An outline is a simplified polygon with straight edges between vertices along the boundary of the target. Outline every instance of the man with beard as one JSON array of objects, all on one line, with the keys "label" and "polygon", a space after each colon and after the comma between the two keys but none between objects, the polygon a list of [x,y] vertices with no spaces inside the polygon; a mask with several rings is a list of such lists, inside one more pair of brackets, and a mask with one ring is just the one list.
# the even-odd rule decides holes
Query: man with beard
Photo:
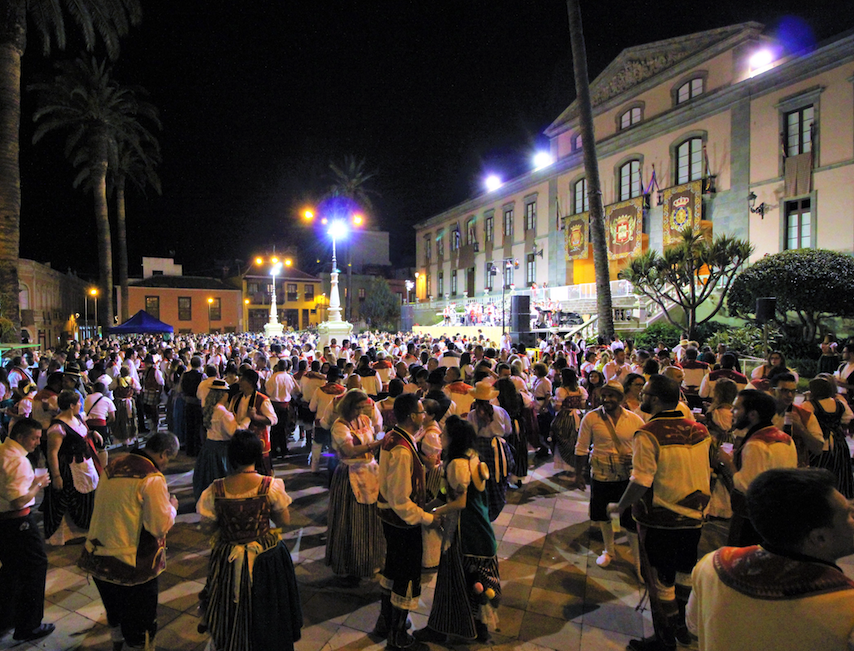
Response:
[{"label": "man with beard", "polygon": [[[598,566],[607,567],[615,556],[614,533],[607,510],[608,504],[618,502],[628,486],[631,472],[631,453],[634,434],[644,423],[640,416],[620,406],[624,396],[623,385],[613,379],[601,388],[601,406],[585,415],[581,422],[575,450],[575,486],[583,491],[585,487],[584,467],[587,462],[589,451],[591,470],[590,519],[598,525],[603,535],[604,551],[595,561]],[[629,512],[625,511],[621,517],[621,524],[626,530],[635,566],[639,569],[639,551],[636,527]]]},{"label": "man with beard", "polygon": [[720,456],[724,471],[732,475],[733,490],[731,496],[733,513],[727,544],[731,546],[743,547],[760,543],[761,539],[748,518],[745,496],[752,481],[764,471],[774,468],[797,468],[797,451],[791,436],[774,426],[772,422],[777,410],[776,401],[768,394],[755,390],[742,390],[737,396],[733,409],[734,429],[747,429],[747,433],[733,450],[732,459],[722,451]]},{"label": "man with beard", "polygon": [[797,382],[792,374],[785,373],[777,376],[772,380],[777,404],[777,413],[772,421],[774,425],[792,437],[796,447],[799,467],[808,467],[810,454],[821,454],[824,442],[822,429],[814,413],[794,403],[794,399],[797,391]]},{"label": "man with beard", "polygon": [[854,582],[835,564],[839,559],[854,553],[854,511],[843,495],[835,489],[835,475],[824,469],[774,469],[761,474],[750,486],[746,499],[751,520],[763,539],[762,545],[744,548],[725,547],[707,555],[697,565],[693,573],[694,590],[688,605],[687,627],[699,637],[700,649],[736,651],[763,649],[786,651],[813,649],[851,649],[854,638]]},{"label": "man with beard", "polygon": [[630,640],[628,647],[634,651],[662,651],[674,649],[677,641],[687,645],[692,641],[685,624],[685,610],[691,590],[691,573],[696,563],[705,509],[710,499],[710,479],[713,451],[709,434],[703,425],[687,419],[677,410],[680,390],[678,383],[662,375],[652,375],[643,388],[641,410],[652,415],[650,421],[638,429],[633,439],[632,472],[630,481],[618,504],[608,506],[609,512],[622,514],[629,507],[638,526],[642,571],[649,594],[655,634],[650,638]]}]

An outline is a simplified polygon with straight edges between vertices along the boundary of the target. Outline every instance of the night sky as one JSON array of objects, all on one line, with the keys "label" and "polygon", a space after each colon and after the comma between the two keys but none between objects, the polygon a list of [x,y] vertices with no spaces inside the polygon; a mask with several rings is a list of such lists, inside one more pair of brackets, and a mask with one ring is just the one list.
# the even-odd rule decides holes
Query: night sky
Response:
[{"label": "night sky", "polygon": [[[125,40],[113,74],[122,83],[145,86],[162,115],[162,196],[129,193],[128,214],[130,273],[140,274],[142,255],[174,255],[188,273],[215,273],[216,261],[243,259],[269,249],[270,243],[300,246],[300,265],[310,270],[316,257],[329,255],[299,220],[300,208],[315,201],[330,185],[328,163],[354,154],[376,172],[373,227],[391,231],[392,263],[402,266],[414,265],[413,224],[478,193],[484,171],[497,171],[507,178],[526,170],[534,149],[548,145],[541,132],[574,99],[574,88],[565,2],[558,0],[475,0],[447,1],[363,0],[359,2],[244,0],[143,0],[144,20]],[[808,41],[810,36],[788,28],[794,16],[819,41],[854,26],[849,1],[719,0],[715,3],[581,0],[591,80],[625,47],[750,20],[764,23],[771,34],[782,28]],[[64,138],[55,134],[32,146],[34,94],[23,91],[21,157],[23,202],[21,256],[51,262],[56,269],[73,268],[86,277],[98,273],[92,198],[71,188],[74,173],[63,157]],[[36,34],[31,34],[23,70],[25,86],[51,71],[52,60],[43,58]],[[54,51],[53,60],[81,52],[72,39],[65,53]]]}]

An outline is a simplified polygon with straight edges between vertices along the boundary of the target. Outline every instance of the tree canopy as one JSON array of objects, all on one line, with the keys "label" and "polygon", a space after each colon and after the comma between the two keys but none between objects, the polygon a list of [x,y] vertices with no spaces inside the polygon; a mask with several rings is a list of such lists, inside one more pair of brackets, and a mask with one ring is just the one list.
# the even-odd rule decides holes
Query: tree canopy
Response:
[{"label": "tree canopy", "polygon": [[400,316],[400,302],[398,298],[391,290],[386,279],[378,278],[372,281],[371,286],[364,301],[361,305],[359,311],[361,317],[370,323],[371,327],[382,328],[393,331],[397,329],[397,321]]},{"label": "tree canopy", "polygon": [[854,285],[854,258],[847,254],[821,249],[797,249],[766,256],[739,274],[734,280],[727,304],[731,314],[745,318],[752,318],[755,313],[757,297],[776,297],[776,320],[791,338],[801,337],[806,341],[814,341],[819,334],[824,319],[836,317],[854,317],[854,303],[846,298]]},{"label": "tree canopy", "polygon": [[[633,283],[636,292],[649,298],[662,309],[668,321],[689,334],[689,338],[695,338],[697,326],[710,320],[719,312],[736,274],[752,253],[753,247],[747,241],[727,236],[718,236],[710,241],[702,231],[688,227],[682,232],[680,242],[661,253],[651,249],[633,258],[626,269],[620,273],[620,277]],[[713,301],[713,309],[702,320],[697,320],[697,310],[707,301]],[[683,309],[683,318],[679,322],[670,310],[674,305]]]}]

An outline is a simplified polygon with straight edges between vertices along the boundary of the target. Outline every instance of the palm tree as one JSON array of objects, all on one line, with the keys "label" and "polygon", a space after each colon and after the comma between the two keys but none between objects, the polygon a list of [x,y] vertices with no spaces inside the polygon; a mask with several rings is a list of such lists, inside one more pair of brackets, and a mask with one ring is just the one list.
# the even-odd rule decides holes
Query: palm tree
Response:
[{"label": "palm tree", "polygon": [[[373,204],[371,200],[371,195],[377,195],[377,193],[369,187],[369,181],[376,176],[377,171],[366,171],[366,163],[364,159],[358,159],[354,156],[345,156],[342,165],[330,161],[329,166],[332,172],[332,178],[333,182],[328,191],[328,197],[344,197],[354,202],[367,213],[373,213]],[[351,315],[352,295],[352,263],[352,241],[348,248],[347,285],[345,304],[345,320],[349,320]]]},{"label": "palm tree", "polygon": [[600,335],[607,338],[614,333],[613,314],[610,287],[610,274],[608,261],[601,187],[596,149],[585,45],[579,0],[567,0],[567,5],[576,91],[579,110],[585,169],[589,199],[589,215],[597,293],[598,328]]},{"label": "palm tree", "polygon": [[86,48],[92,51],[99,36],[104,43],[108,54],[114,60],[119,50],[118,39],[141,20],[141,0],[0,0],[0,310],[14,325],[16,340],[19,340],[20,320],[18,305],[19,286],[17,269],[20,237],[20,187],[19,142],[21,85],[21,63],[28,38],[28,24],[32,25],[41,39],[43,54],[49,55],[52,41],[62,50],[66,41],[66,22],[65,9],[82,34]]},{"label": "palm tree", "polygon": [[[144,193],[147,186],[151,186],[157,193],[161,195],[161,182],[154,168],[161,162],[159,142],[141,123],[137,122],[133,125],[137,132],[135,141],[119,140],[116,166],[112,168],[109,180],[115,195],[116,202],[117,248],[118,274],[121,299],[121,322],[129,319],[128,268],[125,191],[127,179]],[[160,128],[156,107],[147,102],[139,100],[140,115],[144,115]]]},{"label": "palm tree", "polygon": [[74,187],[82,186],[93,193],[98,241],[101,292],[105,299],[100,302],[102,323],[109,327],[113,325],[113,308],[112,293],[113,279],[111,238],[107,198],[107,172],[109,167],[117,166],[120,142],[142,150],[139,134],[143,129],[137,119],[140,114],[140,103],[132,90],[115,82],[105,62],[98,63],[94,57],[88,60],[81,58],[56,64],[57,74],[52,82],[35,84],[30,87],[38,93],[39,106],[33,118],[39,125],[33,137],[34,144],[38,142],[47,134],[57,130],[68,131],[65,152],[79,172],[74,180]]}]

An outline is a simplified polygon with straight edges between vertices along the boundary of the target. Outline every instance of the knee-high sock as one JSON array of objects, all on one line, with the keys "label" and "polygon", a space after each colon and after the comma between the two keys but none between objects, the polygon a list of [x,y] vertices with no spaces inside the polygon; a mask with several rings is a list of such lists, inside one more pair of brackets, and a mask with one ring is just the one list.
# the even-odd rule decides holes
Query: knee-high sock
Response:
[{"label": "knee-high sock", "polygon": [[641,569],[639,542],[637,533],[627,531],[627,537],[630,548],[633,563],[637,577],[640,579],[642,575]]},{"label": "knee-high sock", "polygon": [[322,451],[323,445],[320,443],[313,442],[311,449],[311,472],[318,472],[320,460],[322,455]]},{"label": "knee-high sock", "polygon": [[606,552],[612,556],[615,555],[614,532],[610,521],[597,523],[602,533],[605,549]]}]

